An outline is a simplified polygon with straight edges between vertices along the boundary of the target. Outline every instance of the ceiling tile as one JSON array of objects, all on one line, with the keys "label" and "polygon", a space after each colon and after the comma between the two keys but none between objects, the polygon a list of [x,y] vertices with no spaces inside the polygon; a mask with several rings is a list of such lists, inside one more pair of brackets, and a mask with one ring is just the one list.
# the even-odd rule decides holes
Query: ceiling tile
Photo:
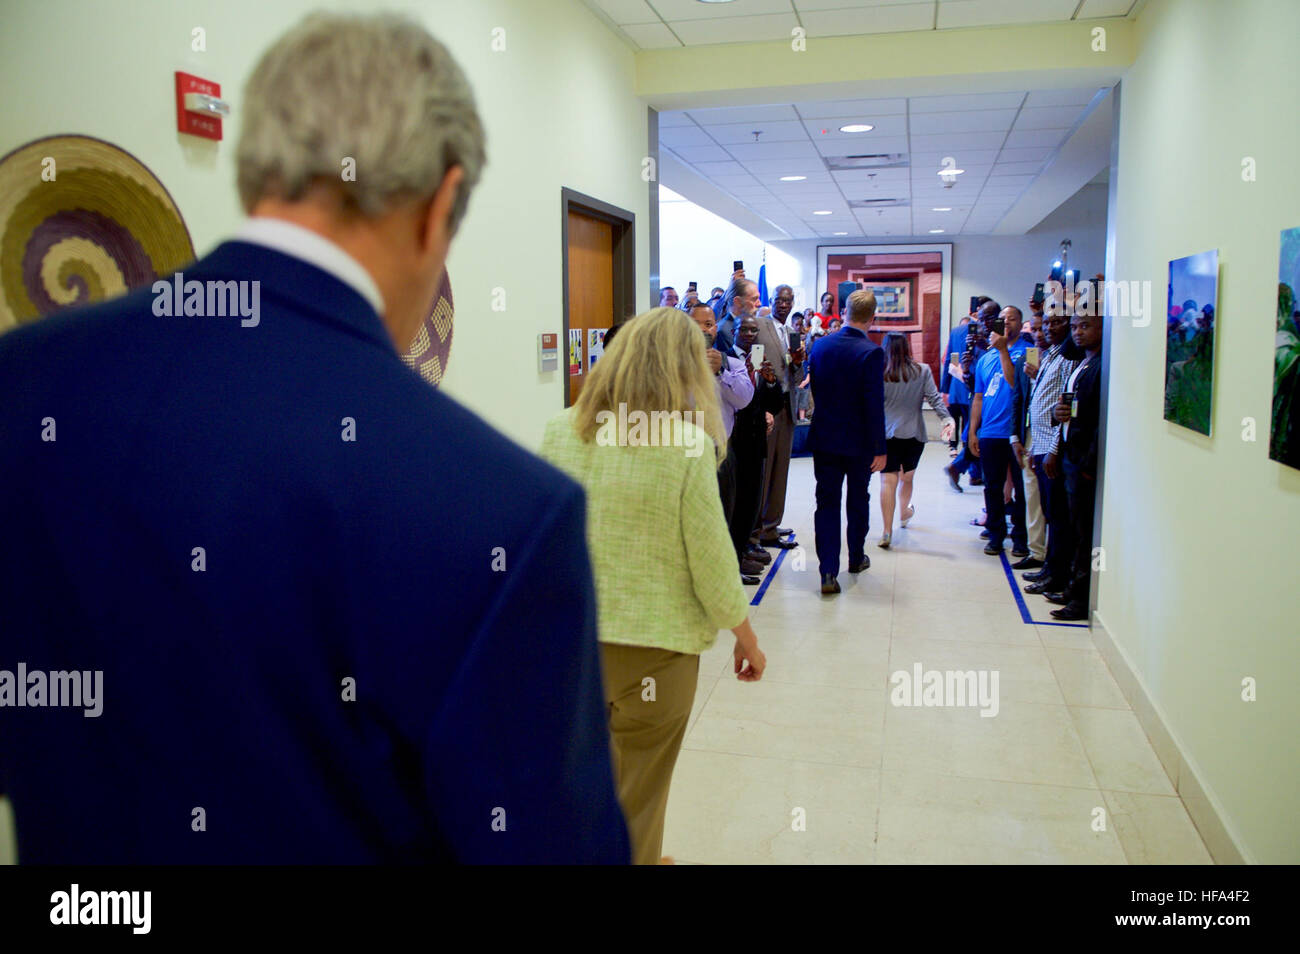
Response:
[{"label": "ceiling tile", "polygon": [[1028,129],[1066,129],[1072,127],[1079,117],[1081,110],[1076,105],[1067,107],[1039,107],[1022,109],[1016,120],[1014,129],[1018,131]]},{"label": "ceiling tile", "polygon": [[1048,146],[1054,148],[1063,141],[1067,130],[1061,129],[1040,129],[1036,130],[1013,131],[1007,137],[1005,145],[1010,148],[1015,148],[1037,146]]},{"label": "ceiling tile", "polygon": [[799,115],[805,119],[813,119],[846,115],[859,116],[869,121],[874,121],[873,117],[892,115],[904,115],[907,111],[907,99],[845,100],[794,104]]},{"label": "ceiling tile", "polygon": [[1082,106],[1087,105],[1098,91],[1095,87],[1083,89],[1050,90],[1029,92],[1025,104],[1026,108],[1031,108],[1069,106]]},{"label": "ceiling tile", "polygon": [[1004,148],[997,156],[998,161],[1008,161],[1017,162],[1046,160],[1053,152],[1052,147],[1040,146],[1041,147],[1018,148]]},{"label": "ceiling tile", "polygon": [[941,29],[1003,25],[1017,25],[1029,23],[1071,20],[1078,0],[940,0],[937,22],[937,28]]},{"label": "ceiling tile", "polygon": [[684,112],[680,111],[660,111],[658,117],[659,126],[661,130],[665,128],[685,126],[694,126],[695,124],[691,118]]},{"label": "ceiling tile", "polygon": [[1127,15],[1134,5],[1135,0],[1085,0],[1076,15],[1075,19],[1088,19],[1104,17],[1122,17]]},{"label": "ceiling tile", "polygon": [[[703,127],[714,140],[722,144],[764,142],[797,141],[806,141],[808,137],[803,125],[797,121],[779,121],[762,123],[737,123],[714,125],[707,125]],[[758,139],[754,135],[755,131],[759,133]]]},{"label": "ceiling tile", "polygon": [[909,103],[909,110],[913,116],[919,113],[964,111],[968,110],[1018,108],[1026,96],[1021,92],[1010,93],[974,94],[912,98]]},{"label": "ceiling tile", "polygon": [[650,5],[664,21],[712,19],[745,19],[755,15],[791,13],[792,9],[790,0],[733,0],[724,4],[703,3],[696,0],[649,0]]},{"label": "ceiling tile", "polygon": [[765,143],[761,141],[757,143],[746,143],[730,145],[726,149],[738,160],[763,160],[797,158],[816,158],[817,152],[813,145],[807,141],[799,142],[773,142]]},{"label": "ceiling tile", "polygon": [[[954,156],[960,164],[963,160],[961,152],[963,148],[982,150],[996,149],[1004,145],[1007,133],[994,131],[987,132],[952,133],[929,135],[912,135],[910,141],[913,152],[941,152],[946,156]],[[1037,144],[1031,142],[1026,145]]]},{"label": "ceiling tile", "polygon": [[[850,113],[832,117],[823,117],[805,120],[802,126],[815,141],[824,137],[833,138],[841,138],[852,141],[869,142],[875,138],[905,136],[908,130],[907,119],[904,115],[877,116]],[[840,131],[841,126],[860,123],[871,124],[874,128],[866,132],[856,133],[845,133]]]},{"label": "ceiling tile", "polygon": [[593,0],[594,4],[603,10],[617,25],[659,23],[660,18],[645,0]]},{"label": "ceiling tile", "polygon": [[714,161],[725,162],[731,159],[730,155],[722,148],[718,146],[672,146],[670,150],[683,160],[689,163],[708,162]]},{"label": "ceiling tile", "polygon": [[812,11],[801,9],[800,19],[809,37],[847,36],[913,31],[927,31],[933,29],[935,8],[932,1],[874,6],[861,9],[846,9],[823,11]]},{"label": "ceiling tile", "polygon": [[676,127],[661,128],[659,134],[660,142],[672,148],[683,146],[707,146],[716,144],[703,130],[696,126],[680,126]]},{"label": "ceiling tile", "polygon": [[913,135],[921,135],[954,132],[1005,131],[1010,129],[1017,116],[1017,109],[1000,109],[996,110],[970,110],[958,112],[939,112],[918,114],[911,117],[910,126]]},{"label": "ceiling tile", "polygon": [[[673,30],[686,45],[697,45],[768,41],[789,38],[798,23],[792,12],[755,16],[735,16],[713,19],[675,19],[669,22]],[[695,6],[706,6],[689,0]]]},{"label": "ceiling tile", "polygon": [[876,138],[873,133],[862,136],[853,136],[843,135],[833,138],[829,135],[815,137],[813,144],[821,155],[831,157],[844,157],[861,155],[908,154],[908,143],[906,138],[902,136]]},{"label": "ceiling tile", "polygon": [[1024,174],[1035,175],[1043,169],[1044,161],[1034,162],[1000,162],[994,166],[993,175],[1011,175]]},{"label": "ceiling tile", "polygon": [[797,121],[799,117],[791,105],[767,105],[700,109],[690,110],[689,115],[694,121],[702,125],[762,122]]},{"label": "ceiling tile", "polygon": [[703,175],[711,177],[719,175],[745,175],[745,169],[738,163],[732,162],[706,162],[694,164],[694,168]]},{"label": "ceiling tile", "polygon": [[683,46],[681,42],[667,26],[660,22],[633,25],[622,25],[619,29],[630,38],[642,49],[652,49],[679,48]]}]

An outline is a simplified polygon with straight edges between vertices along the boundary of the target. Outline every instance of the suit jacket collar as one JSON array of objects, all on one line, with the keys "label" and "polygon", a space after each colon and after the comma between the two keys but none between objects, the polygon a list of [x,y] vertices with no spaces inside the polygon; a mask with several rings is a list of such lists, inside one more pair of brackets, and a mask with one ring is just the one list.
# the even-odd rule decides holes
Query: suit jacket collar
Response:
[{"label": "suit jacket collar", "polygon": [[221,244],[207,256],[183,270],[187,280],[207,276],[261,281],[260,292],[264,298],[290,304],[298,311],[311,314],[317,320],[372,342],[396,355],[396,347],[380,317],[366,298],[351,285],[328,272],[303,260],[263,245],[238,241],[228,241]]}]

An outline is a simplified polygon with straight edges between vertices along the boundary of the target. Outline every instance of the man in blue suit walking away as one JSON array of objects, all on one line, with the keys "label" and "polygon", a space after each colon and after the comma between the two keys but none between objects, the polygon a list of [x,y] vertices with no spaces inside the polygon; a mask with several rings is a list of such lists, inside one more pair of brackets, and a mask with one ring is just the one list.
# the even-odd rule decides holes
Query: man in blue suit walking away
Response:
[{"label": "man in blue suit walking away", "polygon": [[[265,53],[246,84],[236,167],[246,222],[233,237],[177,275],[108,303],[47,318],[0,336],[0,791],[13,801],[19,861],[36,864],[419,863],[628,863],[629,844],[613,781],[596,637],[595,601],[580,487],[429,385],[401,361],[433,302],[452,239],[485,160],[483,128],[466,77],[446,49],[417,23],[397,16],[309,16]],[[60,709],[46,687],[75,675],[94,688],[94,706],[64,691]]]},{"label": "man in blue suit walking away", "polygon": [[845,494],[849,572],[858,573],[871,566],[864,547],[869,525],[869,481],[872,473],[884,469],[886,458],[883,381],[884,351],[865,336],[877,309],[874,294],[866,289],[849,294],[845,307],[845,323],[840,332],[823,337],[811,350],[809,370],[816,411],[807,441],[812,450],[816,485],[815,537],[823,595],[840,593],[838,579],[840,551],[841,487],[847,483]]}]

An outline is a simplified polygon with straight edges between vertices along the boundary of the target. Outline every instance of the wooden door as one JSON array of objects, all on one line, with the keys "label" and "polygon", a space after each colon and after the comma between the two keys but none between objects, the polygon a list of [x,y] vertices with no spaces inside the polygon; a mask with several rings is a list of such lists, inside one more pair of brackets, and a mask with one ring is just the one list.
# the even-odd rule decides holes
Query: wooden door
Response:
[{"label": "wooden door", "polygon": [[[571,210],[567,214],[568,307],[565,340],[561,342],[562,365],[568,375],[568,405],[575,403],[591,368],[589,345],[589,330],[606,330],[615,324],[614,291],[614,224]],[[570,335],[574,332],[581,332],[579,355],[581,374],[570,373]]]}]

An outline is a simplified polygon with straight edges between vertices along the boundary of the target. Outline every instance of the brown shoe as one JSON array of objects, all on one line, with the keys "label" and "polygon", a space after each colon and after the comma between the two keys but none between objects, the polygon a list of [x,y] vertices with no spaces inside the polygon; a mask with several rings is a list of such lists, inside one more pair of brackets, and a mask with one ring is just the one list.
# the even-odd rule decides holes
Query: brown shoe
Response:
[{"label": "brown shoe", "polygon": [[772,559],[771,555],[760,547],[752,547],[746,554],[746,558],[757,562],[765,566],[771,563]]},{"label": "brown shoe", "polygon": [[841,588],[836,577],[830,574],[822,574],[821,593],[825,595],[837,594],[841,592]]},{"label": "brown shoe", "polygon": [[749,558],[745,558],[740,561],[740,574],[747,576],[757,576],[763,574],[765,569],[762,564]]}]

